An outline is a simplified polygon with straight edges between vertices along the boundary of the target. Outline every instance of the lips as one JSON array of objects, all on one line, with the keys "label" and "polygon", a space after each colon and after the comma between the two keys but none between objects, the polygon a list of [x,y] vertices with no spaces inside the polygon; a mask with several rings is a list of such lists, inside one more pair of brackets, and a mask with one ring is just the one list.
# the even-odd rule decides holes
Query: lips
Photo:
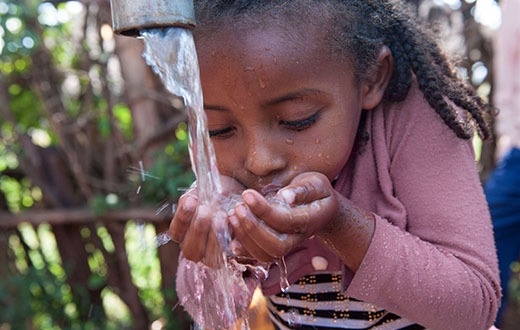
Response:
[{"label": "lips", "polygon": [[270,196],[276,194],[282,187],[282,185],[278,184],[274,184],[272,183],[264,186],[260,186],[259,189],[254,189],[260,192],[263,196]]},{"label": "lips", "polygon": [[292,175],[286,175],[274,177],[273,176],[265,177],[253,177],[249,176],[243,180],[239,180],[240,183],[249,189],[252,189],[257,191],[264,196],[269,197],[273,196],[282,188],[287,186],[298,173],[291,173]]}]

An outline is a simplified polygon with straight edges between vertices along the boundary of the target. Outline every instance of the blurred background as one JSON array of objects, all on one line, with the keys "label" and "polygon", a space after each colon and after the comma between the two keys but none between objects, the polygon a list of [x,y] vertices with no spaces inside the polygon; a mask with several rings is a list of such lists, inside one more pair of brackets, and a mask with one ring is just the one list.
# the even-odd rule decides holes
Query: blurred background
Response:
[{"label": "blurred background", "polygon": [[[158,247],[156,237],[167,229],[177,199],[193,180],[188,153],[187,119],[182,100],[166,92],[160,81],[143,60],[143,40],[113,35],[111,24],[109,0],[88,0],[76,1],[0,0],[0,330],[21,329],[191,329],[190,320],[179,306],[173,287],[179,247],[172,243]],[[448,52],[459,60],[459,72],[469,80],[483,97],[493,103],[495,94],[494,41],[502,22],[501,0],[416,0],[408,1],[417,15],[427,20],[438,34]],[[520,264],[515,260],[506,267],[510,275],[503,287],[508,292],[501,329],[520,329]],[[477,137],[474,142],[483,184],[496,167],[501,152],[498,131],[496,139],[482,143]],[[252,317],[252,326],[262,330],[261,318]],[[511,42],[520,44],[520,36],[511,36]]]}]

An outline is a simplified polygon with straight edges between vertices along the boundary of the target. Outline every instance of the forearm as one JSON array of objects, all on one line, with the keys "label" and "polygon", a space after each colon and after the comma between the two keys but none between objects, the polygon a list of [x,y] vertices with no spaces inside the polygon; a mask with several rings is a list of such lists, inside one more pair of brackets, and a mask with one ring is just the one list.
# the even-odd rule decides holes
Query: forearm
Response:
[{"label": "forearm", "polygon": [[[445,246],[422,239],[395,226],[386,220],[376,217],[374,237],[362,263],[352,281],[346,289],[346,294],[382,307],[431,329],[487,329],[494,320],[499,299],[498,277],[491,265],[487,264],[475,254],[467,254],[463,251],[451,250],[452,246]],[[482,248],[491,250],[491,246],[483,245]]]},{"label": "forearm", "polygon": [[498,283],[492,269],[475,255],[458,254],[443,245],[424,240],[412,233],[408,233],[385,220],[361,209],[345,198],[340,198],[338,213],[334,220],[318,235],[356,275],[346,290],[348,295],[379,306],[433,329],[459,329],[463,328],[486,329],[492,324],[499,301],[497,295]]}]

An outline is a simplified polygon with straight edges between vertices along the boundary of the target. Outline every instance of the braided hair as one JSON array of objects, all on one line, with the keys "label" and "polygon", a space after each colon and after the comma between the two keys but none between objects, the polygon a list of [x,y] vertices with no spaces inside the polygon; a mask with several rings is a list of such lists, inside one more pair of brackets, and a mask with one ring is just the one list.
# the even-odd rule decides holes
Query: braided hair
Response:
[{"label": "braided hair", "polygon": [[[414,79],[429,105],[435,110],[449,128],[455,132],[458,137],[465,139],[473,138],[473,125],[483,140],[491,136],[491,122],[495,112],[491,106],[483,101],[469,85],[458,77],[452,64],[440,49],[433,36],[419,24],[403,1],[395,0],[275,0],[271,1],[247,0],[195,0],[196,15],[197,23],[215,29],[232,26],[243,19],[261,28],[263,18],[272,18],[269,24],[293,24],[305,33],[305,24],[316,24],[327,29],[327,40],[332,56],[348,57],[354,68],[355,78],[359,82],[369,78],[376,68],[378,52],[382,46],[386,45],[393,55],[394,65],[391,78],[383,99],[389,102],[397,102],[405,99]],[[368,138],[364,129],[364,120],[366,116],[362,114],[358,137],[362,140]],[[458,114],[460,108],[464,113]]]}]

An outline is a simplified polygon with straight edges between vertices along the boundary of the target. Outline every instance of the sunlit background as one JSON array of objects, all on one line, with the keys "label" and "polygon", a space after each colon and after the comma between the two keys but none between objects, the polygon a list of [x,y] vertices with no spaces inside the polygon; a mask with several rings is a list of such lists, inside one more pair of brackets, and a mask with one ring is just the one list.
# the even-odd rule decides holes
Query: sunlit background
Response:
[{"label": "sunlit background", "polygon": [[[52,4],[48,2],[43,2],[39,7],[39,22],[44,25],[53,26],[66,23],[78,17],[84,7],[80,2],[74,1],[67,1],[64,5],[57,8]],[[476,6],[473,14],[476,21],[492,29],[496,29],[500,25],[501,19],[501,10],[495,0],[466,0],[467,3],[476,2]],[[34,47],[35,41],[31,35],[22,36],[21,42],[12,41],[6,45],[3,39],[4,30],[0,25],[0,53],[5,46],[9,51],[14,52],[22,48],[30,49]],[[16,17],[11,17],[6,21],[5,25],[11,34],[18,34],[23,33],[22,29],[23,25],[20,19]],[[0,1],[0,15],[8,14],[15,15],[16,6],[11,6],[5,2]],[[462,3],[458,0],[432,0],[436,3],[447,4],[451,9],[459,9]],[[106,31],[105,34],[109,38],[110,32]]]}]

